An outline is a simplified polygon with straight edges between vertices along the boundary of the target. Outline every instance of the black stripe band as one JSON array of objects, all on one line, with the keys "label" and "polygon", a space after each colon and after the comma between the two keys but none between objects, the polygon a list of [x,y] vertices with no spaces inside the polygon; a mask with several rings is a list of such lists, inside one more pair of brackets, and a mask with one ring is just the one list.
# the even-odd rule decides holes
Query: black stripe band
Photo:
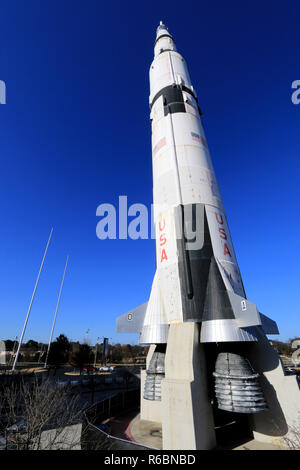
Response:
[{"label": "black stripe band", "polygon": [[177,52],[172,49],[161,49],[159,53],[160,54],[164,52]]},{"label": "black stripe band", "polygon": [[198,99],[192,90],[187,87],[183,85],[182,88],[182,90],[192,95],[196,102],[198,103]]},{"label": "black stripe band", "polygon": [[150,105],[150,108],[151,110],[156,100],[162,95],[167,95],[170,93],[170,89],[175,89],[179,87],[180,87],[181,90],[186,92],[193,96],[193,97],[196,101],[198,104],[198,100],[193,91],[184,85],[182,86],[174,84],[163,88],[155,95]]},{"label": "black stripe band", "polygon": [[164,37],[168,37],[174,41],[173,37],[171,35],[167,34],[164,34],[160,36],[156,39],[154,46],[155,47],[159,39],[163,38]]}]

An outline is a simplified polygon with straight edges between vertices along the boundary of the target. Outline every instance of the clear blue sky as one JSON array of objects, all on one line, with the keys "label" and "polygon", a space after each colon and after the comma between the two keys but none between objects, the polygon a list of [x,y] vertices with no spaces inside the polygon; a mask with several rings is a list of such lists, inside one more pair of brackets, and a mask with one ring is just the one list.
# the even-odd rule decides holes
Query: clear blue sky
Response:
[{"label": "clear blue sky", "polygon": [[136,335],[116,335],[115,318],[148,299],[155,267],[153,240],[120,240],[100,241],[96,236],[96,207],[103,202],[117,204],[119,195],[127,195],[129,204],[139,202],[150,206],[152,199],[152,168],[148,98],[149,94],[148,70],[152,60],[155,31],[160,19],[165,21],[188,65],[203,113],[203,121],[248,299],[257,304],[259,310],[278,321],[282,340],[300,334],[299,306],[299,193],[300,107],[291,103],[291,82],[300,78],[299,55],[300,31],[299,25],[300,5],[295,1],[190,1],[187,6],[177,1],[127,2],[121,1],[31,0],[27,1],[2,0],[1,7],[0,50],[0,77],[7,85],[7,104],[0,106],[0,169],[1,230],[0,235],[0,291],[1,339],[11,338],[20,334],[45,245],[52,225],[54,232],[28,325],[25,339],[48,340],[66,255],[71,254],[55,334],[63,333],[73,340],[82,340],[88,327],[92,343],[99,336],[109,336],[116,342],[136,342]]}]

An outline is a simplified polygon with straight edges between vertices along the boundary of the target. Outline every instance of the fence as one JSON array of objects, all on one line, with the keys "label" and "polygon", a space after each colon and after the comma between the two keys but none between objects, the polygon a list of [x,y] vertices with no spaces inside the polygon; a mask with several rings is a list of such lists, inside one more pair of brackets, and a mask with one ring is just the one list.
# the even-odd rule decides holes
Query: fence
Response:
[{"label": "fence", "polygon": [[81,449],[84,450],[149,450],[150,448],[131,441],[124,440],[111,435],[99,428],[100,423],[111,417],[121,413],[125,410],[129,411],[139,403],[140,395],[140,389],[125,391],[116,394],[95,404],[86,410],[83,414],[82,430]]}]

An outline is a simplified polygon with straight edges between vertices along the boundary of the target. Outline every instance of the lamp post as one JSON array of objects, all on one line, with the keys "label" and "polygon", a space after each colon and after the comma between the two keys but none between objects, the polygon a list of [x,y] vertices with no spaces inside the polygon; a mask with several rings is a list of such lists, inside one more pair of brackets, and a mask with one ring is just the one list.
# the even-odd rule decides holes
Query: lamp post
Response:
[{"label": "lamp post", "polygon": [[84,343],[87,344],[88,339],[88,335],[90,330],[89,327],[85,333]]}]

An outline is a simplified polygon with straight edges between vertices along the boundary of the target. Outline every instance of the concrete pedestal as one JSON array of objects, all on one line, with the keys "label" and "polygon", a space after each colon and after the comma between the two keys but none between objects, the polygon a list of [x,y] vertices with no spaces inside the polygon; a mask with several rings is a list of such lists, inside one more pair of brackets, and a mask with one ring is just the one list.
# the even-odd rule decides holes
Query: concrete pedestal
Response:
[{"label": "concrete pedestal", "polygon": [[199,342],[199,325],[195,323],[179,323],[170,325],[165,364],[165,378],[162,382],[162,422],[163,450],[182,450],[213,449],[216,444],[212,408],[208,396],[205,357],[203,347]]},{"label": "concrete pedestal", "polygon": [[[165,363],[165,377],[162,381],[162,401],[150,401],[143,398],[146,371],[142,371],[141,378],[141,420],[149,421],[162,424],[163,450],[182,450],[213,449],[216,445],[212,407],[208,396],[205,353],[203,346],[199,341],[199,324],[191,323],[170,324]],[[259,341],[249,347],[248,353],[250,362],[256,372],[260,374],[262,387],[268,407],[267,411],[249,416],[250,425],[255,441],[284,448],[291,446],[298,440],[293,431],[300,432],[300,391],[296,376],[286,376],[278,354],[272,347],[262,330],[258,328]],[[147,357],[147,369],[156,346],[152,344]]]}]

